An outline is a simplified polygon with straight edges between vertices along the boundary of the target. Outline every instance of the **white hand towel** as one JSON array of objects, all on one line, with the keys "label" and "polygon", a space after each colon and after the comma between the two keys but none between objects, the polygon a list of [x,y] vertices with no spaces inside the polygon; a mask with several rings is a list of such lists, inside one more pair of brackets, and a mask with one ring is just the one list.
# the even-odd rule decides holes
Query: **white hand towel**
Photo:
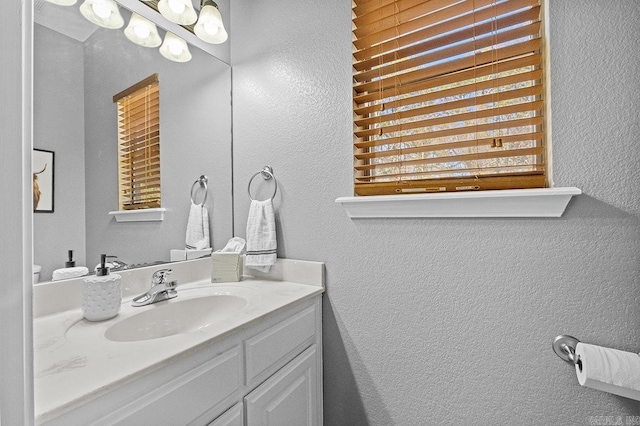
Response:
[{"label": "white hand towel", "polygon": [[272,202],[270,199],[263,201],[252,200],[247,221],[246,238],[246,242],[247,252],[245,265],[261,272],[268,272],[271,266],[275,264],[277,259],[277,255],[276,251],[277,247],[275,220]]},{"label": "white hand towel", "polygon": [[200,250],[210,248],[209,226],[208,213],[207,208],[202,204],[195,205],[192,201],[189,216],[186,233],[186,250]]}]

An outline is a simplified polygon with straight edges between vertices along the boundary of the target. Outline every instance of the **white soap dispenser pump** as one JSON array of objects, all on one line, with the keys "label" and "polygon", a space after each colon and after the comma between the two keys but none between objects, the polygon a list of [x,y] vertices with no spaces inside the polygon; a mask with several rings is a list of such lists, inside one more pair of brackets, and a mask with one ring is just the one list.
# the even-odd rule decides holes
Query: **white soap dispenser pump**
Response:
[{"label": "white soap dispenser pump", "polygon": [[96,275],[84,278],[83,294],[82,301],[82,311],[85,319],[92,321],[100,321],[112,318],[116,316],[120,310],[121,302],[121,278],[119,274],[111,274],[106,262],[106,258],[114,258],[117,256],[108,256],[102,253],[100,263],[96,269]]}]

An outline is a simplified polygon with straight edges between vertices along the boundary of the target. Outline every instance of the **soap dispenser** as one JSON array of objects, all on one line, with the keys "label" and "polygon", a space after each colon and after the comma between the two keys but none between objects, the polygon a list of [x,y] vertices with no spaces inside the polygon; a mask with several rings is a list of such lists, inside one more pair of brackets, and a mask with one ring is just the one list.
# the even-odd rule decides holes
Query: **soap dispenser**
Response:
[{"label": "soap dispenser", "polygon": [[92,321],[100,321],[112,318],[116,316],[120,310],[121,302],[121,276],[115,273],[111,274],[106,262],[107,258],[115,258],[115,256],[108,256],[105,254],[101,254],[100,263],[96,269],[96,275],[84,278],[83,294],[82,301],[82,311],[85,319]]},{"label": "soap dispenser", "polygon": [[65,263],[65,268],[72,268],[76,266],[75,262],[73,259],[73,250],[68,250],[68,259]]}]

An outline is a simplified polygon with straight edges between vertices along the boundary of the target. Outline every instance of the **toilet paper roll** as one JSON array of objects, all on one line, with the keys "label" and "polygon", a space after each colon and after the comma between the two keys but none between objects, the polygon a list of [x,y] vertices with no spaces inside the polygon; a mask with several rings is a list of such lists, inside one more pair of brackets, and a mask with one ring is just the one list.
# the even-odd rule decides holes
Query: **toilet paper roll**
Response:
[{"label": "toilet paper roll", "polygon": [[580,385],[640,401],[640,355],[633,353],[582,343],[577,343],[575,352],[581,361],[575,366],[578,380]]}]

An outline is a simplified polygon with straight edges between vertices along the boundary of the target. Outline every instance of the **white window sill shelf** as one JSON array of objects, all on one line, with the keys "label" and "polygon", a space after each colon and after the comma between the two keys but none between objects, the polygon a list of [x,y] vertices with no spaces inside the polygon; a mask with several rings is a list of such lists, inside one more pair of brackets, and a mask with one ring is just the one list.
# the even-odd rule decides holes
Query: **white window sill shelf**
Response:
[{"label": "white window sill shelf", "polygon": [[353,219],[366,218],[435,218],[458,217],[462,218],[483,217],[561,217],[565,210],[571,198],[582,193],[579,188],[572,187],[500,190],[469,192],[417,194],[350,197],[339,197],[334,202],[342,204],[348,216]]},{"label": "white window sill shelf", "polygon": [[125,211],[112,211],[108,213],[115,217],[116,222],[142,222],[159,221],[163,221],[166,208],[152,208],[150,209],[131,210]]}]

